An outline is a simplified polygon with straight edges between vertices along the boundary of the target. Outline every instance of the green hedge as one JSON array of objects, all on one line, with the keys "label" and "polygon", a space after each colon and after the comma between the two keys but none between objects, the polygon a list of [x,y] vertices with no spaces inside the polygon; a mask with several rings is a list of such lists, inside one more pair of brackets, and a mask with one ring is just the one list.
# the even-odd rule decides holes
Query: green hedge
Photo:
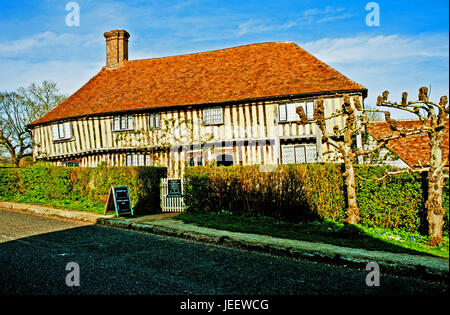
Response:
[{"label": "green hedge", "polygon": [[[277,219],[296,222],[317,219],[341,222],[345,218],[346,200],[342,166],[337,164],[303,164],[301,165],[280,165],[275,172],[260,172],[258,166],[207,167],[188,167],[185,172],[185,201],[188,212],[218,212],[225,211],[240,215],[255,216],[267,216]],[[372,166],[357,166],[357,199],[360,210],[361,224],[367,226],[426,232],[426,216],[424,206],[424,177],[419,174],[403,174],[389,177],[381,181],[367,181],[363,179],[381,178],[388,167]],[[444,193],[444,206],[447,210],[445,229],[448,230],[448,181]]]},{"label": "green hedge", "polygon": [[160,200],[159,189],[160,178],[166,177],[167,169],[162,167],[111,167],[101,166],[94,168],[78,168],[58,167],[46,165],[38,165],[30,167],[17,169],[9,168],[0,169],[0,198],[22,202],[38,203],[77,209],[90,210],[101,212],[104,208],[111,186],[129,186],[134,212],[138,214],[160,212]]}]

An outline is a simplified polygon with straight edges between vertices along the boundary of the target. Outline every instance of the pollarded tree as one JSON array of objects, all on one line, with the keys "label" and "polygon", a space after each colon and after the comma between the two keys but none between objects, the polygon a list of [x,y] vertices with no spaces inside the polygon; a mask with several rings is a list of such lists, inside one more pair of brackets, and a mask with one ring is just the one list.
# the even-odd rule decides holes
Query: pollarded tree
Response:
[{"label": "pollarded tree", "polygon": [[[342,110],[337,110],[328,117],[325,117],[324,100],[322,97],[317,98],[315,102],[313,121],[308,120],[302,106],[297,107],[296,111],[300,118],[299,124],[305,125],[313,123],[317,124],[322,134],[322,140],[335,148],[343,161],[345,170],[343,174],[347,196],[347,206],[345,223],[353,224],[357,224],[360,220],[359,208],[357,203],[356,192],[355,172],[354,165],[358,158],[375,152],[384,147],[390,141],[411,134],[415,134],[418,132],[407,133],[399,135],[391,135],[382,139],[378,139],[376,145],[371,148],[365,149],[355,146],[355,137],[364,131],[367,125],[371,119],[368,114],[375,113],[384,113],[386,121],[390,121],[390,113],[386,111],[363,108],[358,96],[355,96],[351,99],[349,95],[343,95],[343,101]],[[334,131],[328,131],[326,121],[336,117],[346,117],[343,128],[335,126],[331,129]],[[337,140],[343,137],[343,141]]]},{"label": "pollarded tree", "polygon": [[[382,96],[378,96],[377,105],[406,111],[415,114],[418,118],[420,122],[419,126],[411,128],[399,127],[397,121],[390,119],[388,122],[392,132],[405,135],[410,134],[425,134],[428,136],[430,149],[429,164],[417,169],[407,170],[409,172],[427,172],[427,198],[425,206],[427,212],[428,230],[432,243],[436,244],[442,241],[442,232],[444,221],[445,210],[442,205],[442,200],[444,181],[449,176],[448,172],[444,172],[445,168],[448,170],[448,156],[443,156],[444,146],[445,146],[444,137],[445,133],[448,132],[448,123],[449,109],[447,96],[442,96],[438,104],[429,100],[428,88],[422,87],[419,89],[418,100],[412,101],[407,100],[408,94],[404,92],[400,103],[388,101],[389,91],[382,92]],[[385,175],[387,175],[399,172],[392,172]]]}]

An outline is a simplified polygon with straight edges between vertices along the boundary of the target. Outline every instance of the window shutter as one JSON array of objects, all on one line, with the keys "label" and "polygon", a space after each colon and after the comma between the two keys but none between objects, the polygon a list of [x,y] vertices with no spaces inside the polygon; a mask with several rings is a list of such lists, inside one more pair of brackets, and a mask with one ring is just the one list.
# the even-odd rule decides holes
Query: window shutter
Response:
[{"label": "window shutter", "polygon": [[71,123],[69,122],[65,122],[64,125],[64,134],[66,139],[71,139],[72,137],[72,132]]},{"label": "window shutter", "polygon": [[52,126],[52,132],[53,140],[58,140],[59,138],[59,133],[58,126],[59,125],[55,124],[53,125]]},{"label": "window shutter", "polygon": [[127,129],[131,130],[134,129],[134,125],[133,116],[131,115],[127,117],[128,120]]}]

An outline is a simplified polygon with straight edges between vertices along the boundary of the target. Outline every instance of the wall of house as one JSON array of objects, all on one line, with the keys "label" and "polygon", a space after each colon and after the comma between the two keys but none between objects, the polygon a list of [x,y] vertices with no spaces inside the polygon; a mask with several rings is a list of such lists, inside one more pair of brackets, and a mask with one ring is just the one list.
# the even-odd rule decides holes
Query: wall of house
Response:
[{"label": "wall of house", "polygon": [[[72,136],[69,140],[54,141],[52,135],[52,125],[40,125],[33,129],[34,151],[34,159],[47,159],[58,164],[73,160],[79,161],[80,166],[87,167],[95,166],[102,162],[112,165],[127,165],[127,154],[147,154],[148,148],[159,147],[169,144],[173,151],[151,155],[152,164],[164,165],[180,171],[192,156],[196,157],[203,154],[204,162],[212,161],[222,154],[232,156],[234,164],[275,164],[281,159],[280,146],[306,142],[316,144],[320,159],[328,159],[329,155],[322,157],[322,153],[333,149],[322,143],[320,130],[313,123],[303,126],[294,122],[278,122],[278,103],[302,101],[306,99],[293,99],[280,102],[267,101],[251,102],[243,104],[222,106],[223,124],[205,125],[203,121],[204,109],[199,107],[183,107],[161,112],[161,129],[149,130],[149,113],[133,114],[134,131],[127,132],[113,131],[113,116],[91,117],[70,121]],[[329,115],[341,108],[342,95],[325,97],[325,115]],[[326,122],[330,132],[334,126],[343,127],[344,117],[337,117]],[[196,147],[182,147],[183,144],[201,144]],[[143,161],[149,161],[145,156]]]}]

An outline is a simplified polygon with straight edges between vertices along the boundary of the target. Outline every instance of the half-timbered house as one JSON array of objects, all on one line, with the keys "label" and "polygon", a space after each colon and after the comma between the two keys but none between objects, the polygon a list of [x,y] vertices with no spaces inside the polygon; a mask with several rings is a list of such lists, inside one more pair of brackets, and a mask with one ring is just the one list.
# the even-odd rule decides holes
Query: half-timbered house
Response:
[{"label": "half-timbered house", "polygon": [[[267,42],[211,51],[166,57],[137,60],[128,60],[128,39],[130,35],[123,29],[105,32],[106,44],[106,65],[91,79],[64,102],[42,117],[28,125],[33,135],[35,160],[46,160],[59,165],[93,167],[103,162],[115,166],[163,165],[169,167],[169,174],[180,174],[186,165],[203,165],[207,163],[243,165],[253,164],[306,163],[321,162],[333,157],[333,149],[323,142],[319,129],[314,124],[304,125],[298,124],[297,106],[303,106],[308,117],[313,120],[314,100],[320,96],[324,98],[326,116],[341,107],[343,93],[359,97],[362,104],[368,89],[346,77],[292,42]],[[343,116],[328,120],[329,128],[345,125]]]}]

